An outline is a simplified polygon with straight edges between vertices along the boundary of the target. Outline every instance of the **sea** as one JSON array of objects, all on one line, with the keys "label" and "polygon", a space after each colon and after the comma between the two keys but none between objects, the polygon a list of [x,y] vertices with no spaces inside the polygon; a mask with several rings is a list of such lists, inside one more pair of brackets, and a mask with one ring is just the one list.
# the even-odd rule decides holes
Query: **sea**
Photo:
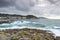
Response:
[{"label": "sea", "polygon": [[1,30],[6,29],[17,29],[28,28],[35,29],[48,30],[52,32],[57,36],[60,36],[60,19],[28,19],[24,20],[15,20],[10,23],[6,23],[0,24],[0,28]]}]

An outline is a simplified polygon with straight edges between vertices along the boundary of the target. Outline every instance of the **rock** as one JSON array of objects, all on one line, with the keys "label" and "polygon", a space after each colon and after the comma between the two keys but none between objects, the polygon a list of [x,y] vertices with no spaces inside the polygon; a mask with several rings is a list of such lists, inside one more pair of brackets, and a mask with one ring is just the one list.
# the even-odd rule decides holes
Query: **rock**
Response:
[{"label": "rock", "polygon": [[[1,37],[0,39],[2,40],[5,40],[7,38],[8,40],[54,40],[55,39],[52,33],[49,33],[48,31],[45,30],[37,30],[37,29],[27,29],[26,27],[25,29],[7,29],[7,30],[2,30],[2,32],[5,32],[0,36]],[[2,36],[4,36],[2,37]],[[5,35],[4,35],[5,34]],[[3,38],[4,37],[4,38]],[[1,38],[2,38],[2,39]]]},{"label": "rock", "polygon": [[60,40],[60,37],[56,37],[56,40]]},{"label": "rock", "polygon": [[11,23],[8,21],[0,21],[0,24],[7,23]]},{"label": "rock", "polygon": [[0,34],[0,40],[7,40],[6,35],[2,34]]}]

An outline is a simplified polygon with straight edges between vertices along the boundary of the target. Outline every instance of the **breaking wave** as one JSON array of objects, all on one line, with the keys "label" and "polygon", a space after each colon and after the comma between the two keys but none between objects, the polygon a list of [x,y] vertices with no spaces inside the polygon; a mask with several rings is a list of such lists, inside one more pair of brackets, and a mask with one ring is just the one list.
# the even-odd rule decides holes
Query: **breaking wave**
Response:
[{"label": "breaking wave", "polygon": [[56,26],[50,26],[42,24],[39,22],[33,21],[21,20],[19,21],[15,21],[11,23],[7,24],[8,23],[4,24],[0,24],[0,28],[1,30],[4,29],[17,29],[26,28],[39,29],[45,30],[49,30],[56,34],[56,36],[60,36],[60,30],[59,32],[60,28],[60,27]]}]

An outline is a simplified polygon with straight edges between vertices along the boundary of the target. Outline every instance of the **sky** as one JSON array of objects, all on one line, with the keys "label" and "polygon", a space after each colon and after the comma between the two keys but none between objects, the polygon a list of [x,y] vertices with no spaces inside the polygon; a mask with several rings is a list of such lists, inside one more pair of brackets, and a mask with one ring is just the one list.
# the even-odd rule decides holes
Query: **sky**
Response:
[{"label": "sky", "polygon": [[26,15],[34,15],[40,17],[46,17],[52,19],[60,19],[60,0],[0,0],[0,13],[9,14],[13,14]]}]

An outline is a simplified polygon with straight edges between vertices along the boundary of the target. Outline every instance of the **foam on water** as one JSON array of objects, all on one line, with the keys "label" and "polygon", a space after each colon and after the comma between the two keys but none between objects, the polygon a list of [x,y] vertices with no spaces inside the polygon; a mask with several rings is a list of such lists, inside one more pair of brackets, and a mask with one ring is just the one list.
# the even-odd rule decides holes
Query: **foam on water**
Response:
[{"label": "foam on water", "polygon": [[[13,22],[9,24],[0,24],[0,28],[1,30],[10,29],[18,29],[27,28],[36,29],[49,30],[53,32],[56,36],[60,36],[60,30],[59,32],[60,28],[60,27],[56,26],[49,26],[42,24],[38,22],[32,21],[16,21],[14,22]],[[41,26],[42,26],[42,27],[41,28]]]}]

